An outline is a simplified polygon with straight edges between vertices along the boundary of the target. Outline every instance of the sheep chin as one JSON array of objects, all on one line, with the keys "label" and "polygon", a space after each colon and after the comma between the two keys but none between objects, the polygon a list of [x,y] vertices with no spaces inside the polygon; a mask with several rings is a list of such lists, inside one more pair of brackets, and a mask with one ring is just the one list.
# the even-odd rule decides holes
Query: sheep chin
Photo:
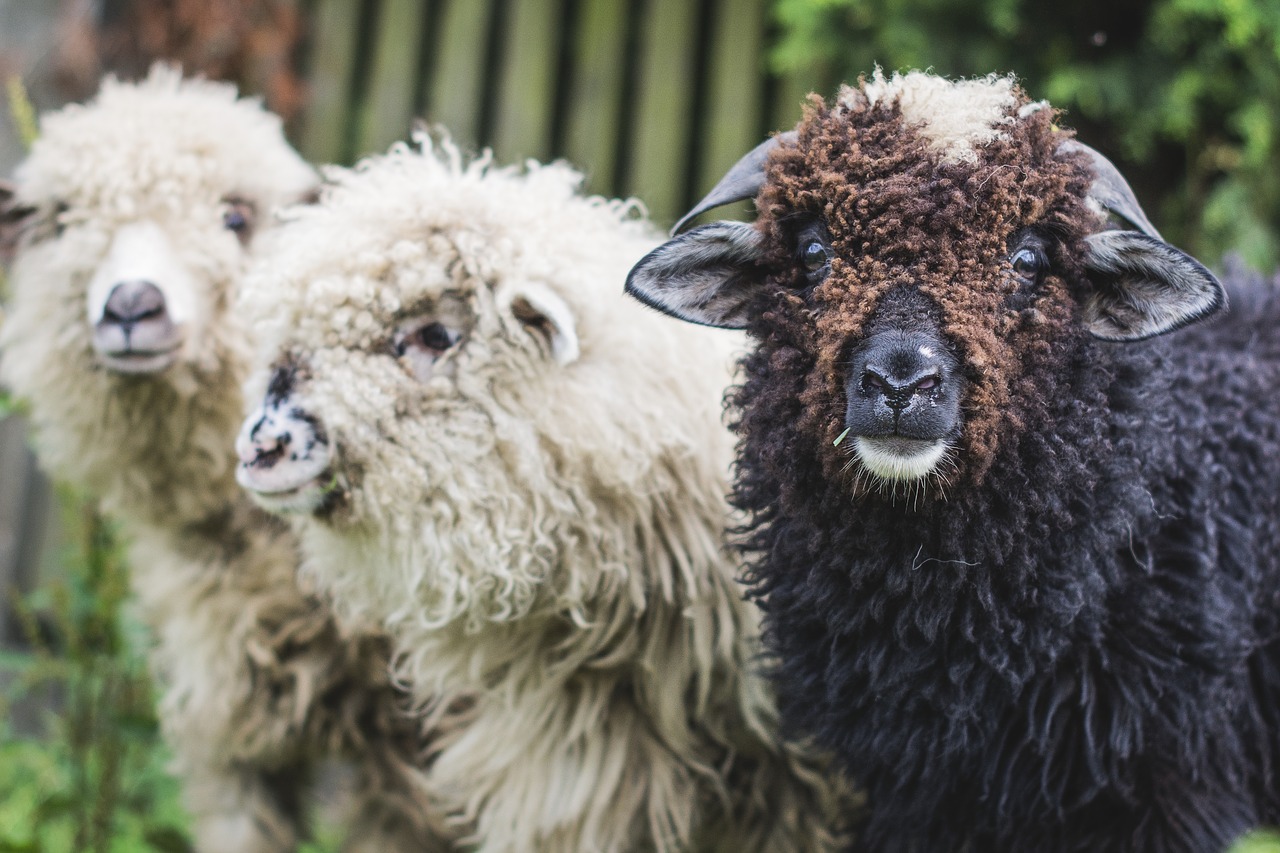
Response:
[{"label": "sheep chin", "polygon": [[309,472],[299,472],[302,476],[281,478],[281,464],[271,469],[263,470],[242,463],[236,467],[236,481],[260,507],[274,514],[311,514],[321,507],[330,493],[336,488],[338,478],[326,469],[308,476]]},{"label": "sheep chin", "polygon": [[314,513],[321,507],[332,490],[330,481],[313,480],[294,489],[277,492],[257,492],[245,486],[252,500],[263,509],[273,514],[282,515],[296,514],[305,515]]},{"label": "sheep chin", "polygon": [[132,352],[116,354],[99,353],[99,362],[112,373],[134,376],[144,376],[162,373],[174,365],[177,360],[178,353],[176,348],[159,352]]},{"label": "sheep chin", "polygon": [[858,435],[855,439],[854,446],[859,460],[868,471],[882,481],[907,482],[922,479],[934,471],[947,453],[948,445],[944,438],[931,441],[896,438],[872,438]]}]

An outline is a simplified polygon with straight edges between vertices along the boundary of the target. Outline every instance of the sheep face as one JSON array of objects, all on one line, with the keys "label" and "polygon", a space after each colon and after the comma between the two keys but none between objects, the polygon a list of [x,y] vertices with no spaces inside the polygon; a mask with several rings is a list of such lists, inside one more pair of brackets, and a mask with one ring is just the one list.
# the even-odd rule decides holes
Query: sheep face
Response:
[{"label": "sheep face", "polygon": [[[500,281],[470,258],[484,256],[485,235],[472,229],[439,230],[422,239],[390,241],[380,249],[368,245],[362,257],[386,256],[372,275],[353,270],[347,275],[313,280],[308,287],[318,300],[340,292],[346,295],[322,309],[294,318],[303,334],[283,339],[267,373],[262,405],[245,422],[236,445],[241,459],[237,479],[266,509],[286,513],[316,513],[326,523],[339,526],[391,524],[386,498],[403,495],[410,503],[457,501],[457,493],[475,494],[472,482],[495,449],[495,429],[532,441],[529,424],[498,423],[492,400],[520,400],[530,384],[576,359],[578,345],[572,311],[551,288],[533,281]],[[523,372],[495,369],[495,365],[520,364]],[[259,287],[264,296],[277,289],[264,280]]]},{"label": "sheep face", "polygon": [[[552,570],[552,537],[580,535],[510,524],[508,518],[559,518],[584,502],[575,480],[558,466],[564,456],[546,440],[573,416],[573,397],[562,378],[577,363],[576,313],[548,284],[522,276],[537,269],[510,259],[536,247],[495,244],[482,227],[443,228],[412,239],[396,240],[397,225],[385,221],[358,235],[363,223],[336,216],[331,222],[346,232],[345,242],[295,265],[282,255],[249,284],[274,316],[265,369],[250,384],[249,395],[263,404],[246,419],[237,440],[237,480],[263,508],[293,517],[312,557],[309,564],[354,619],[371,596],[394,595],[400,607],[410,604],[396,578],[408,572],[409,588],[422,591],[410,618],[441,625],[465,612],[474,618],[505,619],[525,612]],[[372,553],[385,572],[351,572],[370,562]],[[515,280],[487,266],[489,261],[522,274]],[[306,231],[292,236],[317,248]]]},{"label": "sheep face", "polygon": [[310,190],[315,175],[283,141],[278,122],[253,102],[238,101],[231,86],[182,80],[176,72],[159,68],[136,86],[107,81],[97,99],[86,106],[73,106],[43,118],[41,136],[16,174],[3,219],[5,242],[15,256],[14,335],[21,337],[24,323],[50,330],[50,318],[56,317],[59,359],[79,358],[86,370],[106,377],[160,374],[181,363],[193,374],[215,370],[227,360],[226,342],[208,331],[223,324],[259,215]]},{"label": "sheep face", "polygon": [[[719,484],[728,461],[729,435],[720,426],[720,402],[737,336],[682,329],[617,292],[628,268],[656,243],[631,204],[581,196],[579,174],[560,164],[509,169],[464,159],[451,144],[420,139],[421,148],[401,144],[350,169],[332,169],[318,205],[299,208],[248,276],[242,304],[261,349],[245,397],[261,404],[244,422],[239,439],[238,481],[267,509],[288,513],[302,537],[310,570],[343,608],[373,608],[384,621],[439,625],[460,617],[483,620],[521,617],[551,590],[569,607],[632,575],[615,569],[633,524],[602,524],[601,516],[650,512],[651,502],[683,493],[686,479]],[[713,488],[705,510],[718,524],[724,508]]]},{"label": "sheep face", "polygon": [[[762,465],[779,475],[799,464],[819,466],[825,478],[858,495],[929,500],[983,479],[999,447],[1024,427],[1055,417],[1040,407],[1073,359],[1087,358],[1099,339],[1130,341],[1161,334],[1210,313],[1223,303],[1220,285],[1198,262],[1159,240],[1135,204],[1116,203],[1116,194],[1131,197],[1121,179],[1099,181],[1100,164],[1055,127],[1050,109],[1028,101],[1006,78],[955,83],[915,73],[844,89],[830,108],[816,100],[796,132],[778,140],[751,189],[760,188],[756,225],[723,222],[695,229],[658,248],[632,271],[627,289],[646,303],[686,320],[747,329],[760,345],[747,364],[750,378],[739,394],[743,432],[761,439]],[[1105,207],[1149,229],[1147,233],[1109,229]]]}]

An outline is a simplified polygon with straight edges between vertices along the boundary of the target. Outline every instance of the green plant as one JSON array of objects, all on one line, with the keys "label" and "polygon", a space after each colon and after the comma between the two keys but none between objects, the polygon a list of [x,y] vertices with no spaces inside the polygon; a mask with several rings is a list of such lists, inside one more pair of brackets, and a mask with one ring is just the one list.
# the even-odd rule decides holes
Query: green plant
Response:
[{"label": "green plant", "polygon": [[1064,112],[1063,124],[1080,129],[1082,137],[1113,159],[1131,181],[1167,237],[1212,262],[1229,250],[1239,252],[1254,267],[1271,270],[1280,258],[1280,142],[1273,117],[1280,113],[1280,4],[1217,0],[1141,0],[1132,4],[1090,0],[1067,4],[1034,3],[1024,0],[775,0],[774,12],[781,33],[770,59],[777,70],[815,80],[823,94],[879,65],[886,69],[929,68],[952,77],[1015,72],[1033,97],[1045,97]]},{"label": "green plant", "polygon": [[60,495],[66,529],[77,531],[64,561],[65,577],[38,590],[17,605],[30,649],[0,656],[0,672],[9,684],[2,701],[12,709],[20,705],[37,718],[30,731],[18,731],[9,713],[0,732],[0,853],[39,853],[74,850],[89,853],[134,853],[190,850],[176,782],[164,772],[167,757],[158,735],[153,692],[145,664],[140,631],[126,614],[127,575],[112,528],[83,499],[65,492]]},{"label": "green plant", "polygon": [[1257,831],[1245,836],[1234,844],[1230,849],[1229,853],[1280,853],[1280,834],[1273,831]]}]

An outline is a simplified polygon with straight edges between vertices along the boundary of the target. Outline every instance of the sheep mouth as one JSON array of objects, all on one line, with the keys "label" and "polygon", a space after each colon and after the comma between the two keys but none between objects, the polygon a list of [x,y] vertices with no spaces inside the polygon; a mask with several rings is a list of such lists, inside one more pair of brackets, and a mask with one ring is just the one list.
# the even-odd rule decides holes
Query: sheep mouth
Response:
[{"label": "sheep mouth", "polygon": [[102,365],[112,372],[129,375],[143,375],[163,372],[172,366],[177,360],[181,344],[179,343],[167,349],[157,350],[127,350],[112,352],[98,350],[98,356]]},{"label": "sheep mouth", "polygon": [[890,481],[909,481],[921,479],[933,473],[947,456],[950,446],[946,439],[918,439],[891,435],[878,437],[857,436],[854,441],[854,447],[859,460],[868,471],[880,479]]},{"label": "sheep mouth", "polygon": [[255,502],[270,512],[281,514],[306,514],[317,510],[336,489],[338,481],[337,476],[327,467],[315,473],[293,469],[288,466],[257,461],[241,462],[236,468],[236,480]]}]

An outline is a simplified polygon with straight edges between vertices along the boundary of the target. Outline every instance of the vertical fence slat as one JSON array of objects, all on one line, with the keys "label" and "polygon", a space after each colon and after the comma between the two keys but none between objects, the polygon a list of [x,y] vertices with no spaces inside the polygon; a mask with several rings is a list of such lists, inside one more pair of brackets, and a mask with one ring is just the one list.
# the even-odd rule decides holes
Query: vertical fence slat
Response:
[{"label": "vertical fence slat", "polygon": [[465,146],[477,146],[485,70],[487,33],[492,4],[487,0],[448,0],[443,16],[440,60],[434,75],[433,90],[429,99],[431,121],[442,123],[458,143]]},{"label": "vertical fence slat", "polygon": [[766,0],[718,0],[712,39],[707,125],[708,130],[694,190],[698,197],[707,192],[738,159],[760,141],[757,137],[761,114],[764,110],[764,76],[762,55],[767,9]]},{"label": "vertical fence slat", "polygon": [[418,59],[422,46],[422,0],[384,0],[379,15],[371,74],[367,84],[367,104],[362,116],[362,125],[357,142],[357,156],[381,152],[393,141],[406,138],[413,118]]},{"label": "vertical fence slat", "polygon": [[812,80],[793,75],[786,75],[778,80],[774,102],[771,111],[771,127],[775,130],[789,130],[799,122],[805,101],[809,93],[818,91],[826,96],[834,93],[823,93],[818,85]]},{"label": "vertical fence slat", "polygon": [[310,86],[310,99],[305,122],[303,153],[314,162],[333,162],[343,159],[350,108],[348,88],[357,53],[358,25],[361,0],[322,0],[315,6],[315,36],[311,51]]},{"label": "vertical fence slat", "polygon": [[562,0],[518,0],[513,5],[505,36],[505,54],[499,88],[495,126],[491,142],[499,162],[508,163],[529,157],[545,160],[549,158],[558,58],[558,34],[565,25]]},{"label": "vertical fence slat", "polygon": [[616,192],[613,186],[621,109],[627,14],[625,4],[612,0],[585,0],[575,46],[575,73],[569,97],[565,156],[575,165],[585,170],[592,191],[609,194]]},{"label": "vertical fence slat", "polygon": [[668,226],[678,214],[684,194],[682,165],[687,158],[688,118],[695,84],[695,62],[698,4],[682,0],[654,0],[649,9],[641,52],[640,80],[629,192],[638,196],[647,206],[655,221]]}]

